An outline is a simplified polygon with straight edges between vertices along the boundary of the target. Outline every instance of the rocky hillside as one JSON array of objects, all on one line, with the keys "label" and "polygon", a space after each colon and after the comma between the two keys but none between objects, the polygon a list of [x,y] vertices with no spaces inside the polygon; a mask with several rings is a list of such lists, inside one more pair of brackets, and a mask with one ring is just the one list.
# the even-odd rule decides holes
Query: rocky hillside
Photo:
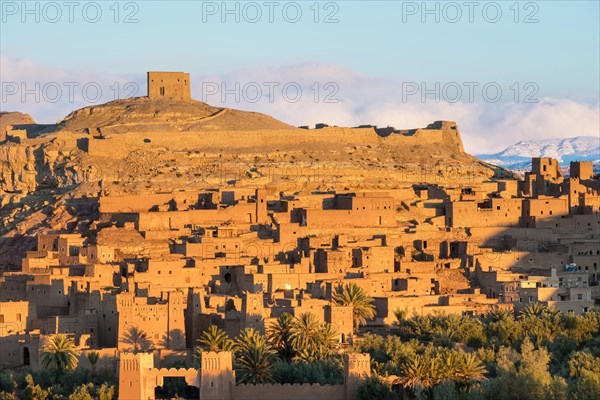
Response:
[{"label": "rocky hillside", "polygon": [[467,185],[497,176],[509,177],[504,170],[492,167],[465,153],[456,123],[439,121],[424,128],[393,132],[383,138],[372,128],[329,127],[321,129],[299,129],[262,114],[215,108],[200,102],[151,102],[146,97],[112,102],[75,111],[55,126],[30,129],[34,134],[11,136],[0,145],[0,268],[18,266],[23,252],[33,246],[32,236],[46,231],[85,232],[91,221],[98,217],[98,197],[126,193],[150,193],[194,189],[238,187],[262,187],[274,194],[292,194],[297,192],[360,190],[406,187],[419,182],[449,182]]},{"label": "rocky hillside", "polygon": [[16,125],[35,124],[35,122],[29,115],[18,112],[0,112],[0,143],[6,139],[5,131],[7,126],[12,125]]},{"label": "rocky hillside", "polygon": [[170,100],[152,101],[146,97],[140,97],[113,101],[102,105],[86,107],[73,112],[57,125],[55,130],[77,132],[88,131],[92,133],[124,133],[144,131],[156,132],[183,131],[191,131],[199,129],[227,130],[234,129],[250,130],[263,129],[292,129],[293,127],[264,114],[214,107],[198,101],[174,101]]}]

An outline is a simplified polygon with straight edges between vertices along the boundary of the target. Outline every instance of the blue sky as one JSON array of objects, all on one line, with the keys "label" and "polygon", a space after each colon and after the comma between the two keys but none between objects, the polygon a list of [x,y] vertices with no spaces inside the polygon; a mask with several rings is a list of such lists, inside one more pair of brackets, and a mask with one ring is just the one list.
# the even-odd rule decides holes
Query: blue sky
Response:
[{"label": "blue sky", "polygon": [[[68,9],[57,1],[62,15],[54,24],[55,9],[43,2],[30,2],[26,5],[34,13],[24,14],[21,2],[2,1],[1,52],[3,59],[2,81],[35,79],[17,71],[19,63],[26,62],[39,72],[38,81],[60,70],[69,76],[108,76],[136,77],[142,85],[146,70],[170,70],[191,72],[193,79],[254,79],[253,74],[269,79],[265,71],[272,71],[273,79],[307,81],[307,74],[317,82],[314,71],[327,71],[322,82],[340,79],[339,100],[353,106],[350,110],[331,109],[330,119],[342,123],[346,121],[340,114],[367,109],[377,99],[379,109],[385,108],[381,101],[396,95],[384,87],[401,88],[401,82],[433,83],[496,82],[509,94],[512,83],[517,82],[523,96],[525,83],[536,83],[535,98],[564,102],[576,102],[590,120],[577,129],[578,134],[598,134],[597,124],[600,66],[600,1],[476,2],[471,10],[464,2],[341,1],[331,2],[300,1],[295,3],[284,1],[275,2],[272,23],[265,2],[228,2],[226,7],[237,12],[223,15],[223,2],[181,1],[152,1],[120,2],[116,8],[114,1],[98,2],[102,15],[94,24],[96,6],[83,1],[74,9],[73,22],[69,22]],[[477,107],[487,120],[506,120],[533,110],[537,106],[509,100],[507,94],[495,105],[480,103],[461,104],[466,107]],[[414,112],[410,118],[390,115],[390,124],[423,123],[414,114],[432,115],[444,105],[427,99],[411,105]],[[273,113],[284,120],[289,115],[271,104],[242,104],[241,108]],[[61,118],[65,110],[56,106],[56,116],[46,109],[37,111],[41,118]],[[480,147],[499,148],[503,144],[480,141]],[[549,136],[572,136],[575,132],[548,132]],[[369,92],[370,103],[359,104],[364,91]],[[296,23],[288,22],[295,18],[297,8],[303,13]],[[288,114],[303,117],[302,110],[292,110]],[[308,113],[302,121],[314,123],[312,114]],[[35,108],[26,103],[23,108],[36,114]],[[252,24],[258,8],[263,16]],[[14,107],[10,100],[2,103],[3,108]],[[127,15],[138,22],[124,23]],[[395,99],[389,105],[407,105]],[[198,98],[200,89],[195,85],[193,94]],[[323,105],[321,118],[328,117]],[[424,7],[434,12],[423,15]],[[328,14],[332,23],[324,23]],[[114,21],[118,7],[118,22]],[[473,128],[483,130],[485,125]]]}]

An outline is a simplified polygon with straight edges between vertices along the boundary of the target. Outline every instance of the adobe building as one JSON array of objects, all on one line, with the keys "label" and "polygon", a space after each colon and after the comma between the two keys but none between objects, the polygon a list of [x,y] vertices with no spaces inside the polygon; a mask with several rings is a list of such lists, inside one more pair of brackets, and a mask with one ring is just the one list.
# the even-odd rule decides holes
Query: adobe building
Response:
[{"label": "adobe building", "polygon": [[148,93],[148,97],[153,100],[169,99],[176,100],[191,100],[190,79],[190,74],[181,72],[148,72],[147,75]]}]

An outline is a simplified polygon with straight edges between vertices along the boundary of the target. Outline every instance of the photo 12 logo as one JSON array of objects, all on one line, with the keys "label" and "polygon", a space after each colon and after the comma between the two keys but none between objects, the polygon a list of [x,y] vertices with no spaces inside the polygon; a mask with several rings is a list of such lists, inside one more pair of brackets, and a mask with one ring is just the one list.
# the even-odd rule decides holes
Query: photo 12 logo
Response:
[{"label": "photo 12 logo", "polygon": [[107,1],[93,2],[65,1],[61,2],[47,1],[0,1],[1,23],[17,22],[22,23],[47,23],[51,24],[62,23],[90,23],[109,22],[130,24],[139,22],[138,18],[140,9],[139,3],[130,1]]},{"label": "photo 12 logo", "polygon": [[473,23],[485,22],[486,23],[497,23],[504,20],[519,23],[530,24],[539,22],[538,15],[540,8],[537,2],[506,1],[498,2],[482,2],[474,1],[454,2],[426,1],[416,2],[411,1],[407,2],[402,2],[402,22],[441,23],[458,23],[462,22]]},{"label": "photo 12 logo", "polygon": [[473,103],[477,101],[482,101],[488,103],[497,103],[501,101],[511,101],[515,103],[539,103],[537,96],[540,89],[536,82],[514,82],[509,85],[503,85],[497,82],[490,81],[486,82],[480,82],[470,81],[468,82],[402,82],[402,86],[401,90],[403,103],[407,103],[410,101],[420,101],[421,103],[432,102],[441,103],[439,102],[455,103],[460,102]]},{"label": "photo 12 logo", "polygon": [[288,103],[299,103],[303,98],[316,103],[338,103],[339,85],[335,82],[325,82],[327,83],[314,82],[306,87],[297,82],[292,81],[288,82],[216,82],[204,81],[202,85],[201,101],[208,103],[214,103],[219,101],[222,103],[254,103],[265,102],[274,103],[281,100]]},{"label": "photo 12 logo", "polygon": [[102,101],[107,101],[138,96],[139,90],[139,85],[134,82],[103,84],[96,82],[60,82],[52,81],[50,82],[2,82],[1,85],[2,94],[1,99],[2,105],[10,102],[31,103],[53,103],[66,102],[71,103],[82,102],[90,104],[96,104]]},{"label": "photo 12 logo", "polygon": [[338,16],[340,8],[338,3],[329,1],[325,2],[286,2],[270,1],[260,2],[232,1],[220,2],[204,1],[202,4],[202,22],[241,23],[247,23],[251,24],[262,23],[295,23],[304,22],[323,23],[330,24],[339,22]]}]

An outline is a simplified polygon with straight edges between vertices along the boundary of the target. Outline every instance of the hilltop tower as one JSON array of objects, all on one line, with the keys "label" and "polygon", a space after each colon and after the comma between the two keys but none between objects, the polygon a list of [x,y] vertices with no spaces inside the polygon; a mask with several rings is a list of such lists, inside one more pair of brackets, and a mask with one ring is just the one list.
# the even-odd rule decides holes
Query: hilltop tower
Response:
[{"label": "hilltop tower", "polygon": [[190,74],[181,72],[147,72],[148,93],[148,97],[153,100],[163,99],[186,100],[191,100],[190,79]]}]

